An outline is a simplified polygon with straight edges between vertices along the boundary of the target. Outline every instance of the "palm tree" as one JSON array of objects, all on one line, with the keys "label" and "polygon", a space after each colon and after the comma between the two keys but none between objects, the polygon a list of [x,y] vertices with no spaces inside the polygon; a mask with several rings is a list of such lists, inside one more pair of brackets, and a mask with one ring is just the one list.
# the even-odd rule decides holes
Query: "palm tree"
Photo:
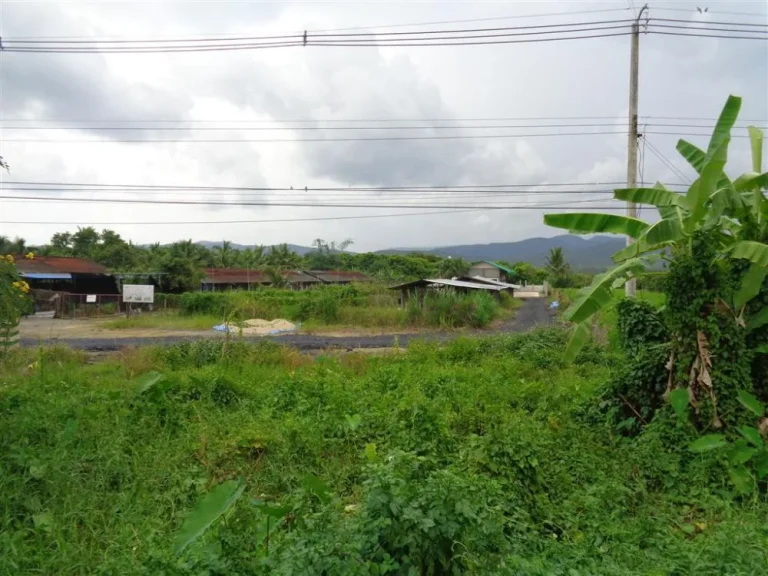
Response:
[{"label": "palm tree", "polygon": [[289,249],[286,243],[276,246],[272,246],[267,256],[267,263],[272,266],[282,270],[299,268],[300,258],[297,253]]},{"label": "palm tree", "polygon": [[448,257],[441,261],[438,266],[438,274],[443,278],[451,278],[466,275],[471,265],[467,261],[462,258],[456,258]]},{"label": "palm tree", "polygon": [[567,282],[568,277],[570,273],[570,267],[565,259],[562,247],[556,247],[551,249],[546,261],[546,265],[545,268],[551,282],[554,287],[564,287],[563,284]]},{"label": "palm tree", "polygon": [[225,268],[230,268],[235,265],[237,258],[237,251],[232,247],[232,242],[224,240],[220,246],[215,246],[213,249],[215,263],[218,267]]}]

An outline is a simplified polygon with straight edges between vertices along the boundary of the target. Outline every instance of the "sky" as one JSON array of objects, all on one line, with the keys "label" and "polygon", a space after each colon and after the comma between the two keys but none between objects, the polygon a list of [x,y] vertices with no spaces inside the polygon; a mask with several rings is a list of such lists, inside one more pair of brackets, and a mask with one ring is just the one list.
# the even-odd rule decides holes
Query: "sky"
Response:
[{"label": "sky", "polygon": [[[571,188],[583,191],[611,188],[597,183],[626,181],[630,36],[570,41],[443,47],[298,47],[237,51],[146,54],[0,53],[0,154],[11,168],[0,176],[0,236],[22,236],[31,244],[46,242],[54,232],[76,231],[79,224],[112,229],[138,244],[188,239],[270,245],[283,242],[308,245],[316,238],[332,241],[353,240],[354,251],[512,241],[561,233],[542,224],[546,209],[490,210],[483,203],[571,206],[575,199],[598,200],[606,195],[540,195],[561,183],[585,183]],[[221,1],[45,2],[4,0],[0,5],[0,35],[5,43],[31,36],[77,39],[158,39],[227,36],[266,36],[365,27],[381,32],[517,26],[630,19],[641,2],[480,2],[235,2]],[[641,120],[640,164],[643,181],[677,183],[692,179],[692,172],[674,150],[678,132],[706,133],[702,128],[664,127],[665,123],[712,125],[729,93],[744,97],[740,118],[768,128],[768,41],[642,35],[640,41],[639,113]],[[111,198],[226,202],[375,203],[385,208],[203,205],[63,202],[60,197],[105,198],[105,192],[28,192],[49,200],[17,200],[11,182],[159,185],[183,187],[171,194],[144,190]],[[768,2],[649,2],[651,18],[768,24]],[[463,193],[456,199],[443,193],[316,191],[320,188],[419,186],[494,186],[517,185],[515,197]],[[378,141],[294,141],[310,139],[442,135],[481,135],[466,139]],[[729,171],[736,175],[750,168],[748,139],[739,137],[731,144]],[[182,190],[186,186],[287,189],[267,192]],[[481,122],[512,128],[472,129],[476,118],[507,119]],[[705,148],[706,136],[688,136],[689,140]],[[581,127],[539,127],[556,123],[587,124]],[[461,204],[466,210],[446,214],[447,206]],[[741,122],[734,136],[745,136],[747,122]],[[105,130],[115,126],[150,128],[143,130]],[[351,126],[365,130],[328,130],[333,126]],[[430,215],[390,216],[427,211],[442,212]],[[166,142],[184,140],[230,140],[226,142]],[[422,209],[397,208],[403,205],[429,206]],[[672,162],[673,171],[656,153]],[[418,130],[391,129],[416,125]]]}]

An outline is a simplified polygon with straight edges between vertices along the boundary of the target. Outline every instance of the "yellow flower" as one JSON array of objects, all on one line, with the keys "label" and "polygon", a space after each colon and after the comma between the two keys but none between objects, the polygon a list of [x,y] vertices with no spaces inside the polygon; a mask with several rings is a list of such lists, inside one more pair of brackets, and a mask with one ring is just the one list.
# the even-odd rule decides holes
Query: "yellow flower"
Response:
[{"label": "yellow flower", "polygon": [[9,263],[15,263],[15,261],[12,255],[8,254],[5,258]]},{"label": "yellow flower", "polygon": [[25,255],[26,259],[33,260],[35,257],[34,253],[30,251],[30,252]]}]

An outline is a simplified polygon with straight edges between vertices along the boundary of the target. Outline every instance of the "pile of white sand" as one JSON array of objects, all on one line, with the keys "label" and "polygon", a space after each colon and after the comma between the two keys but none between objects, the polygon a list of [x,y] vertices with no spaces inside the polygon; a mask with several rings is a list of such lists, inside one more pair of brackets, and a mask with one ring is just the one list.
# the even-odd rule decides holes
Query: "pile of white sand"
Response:
[{"label": "pile of white sand", "polygon": [[[276,332],[281,332],[292,331],[296,329],[296,325],[284,319],[277,319],[269,321],[262,319],[253,319],[242,322],[242,335],[265,335]],[[241,329],[232,327],[232,332],[239,333]]]}]

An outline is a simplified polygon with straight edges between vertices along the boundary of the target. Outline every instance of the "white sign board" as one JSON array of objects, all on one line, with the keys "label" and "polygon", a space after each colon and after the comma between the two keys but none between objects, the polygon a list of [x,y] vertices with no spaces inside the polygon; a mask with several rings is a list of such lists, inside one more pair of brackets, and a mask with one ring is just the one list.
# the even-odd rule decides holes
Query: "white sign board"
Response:
[{"label": "white sign board", "polygon": [[86,295],[86,303],[96,303],[97,301],[97,296],[95,295]]},{"label": "white sign board", "polygon": [[123,285],[123,302],[128,303],[154,303],[154,285]]}]

